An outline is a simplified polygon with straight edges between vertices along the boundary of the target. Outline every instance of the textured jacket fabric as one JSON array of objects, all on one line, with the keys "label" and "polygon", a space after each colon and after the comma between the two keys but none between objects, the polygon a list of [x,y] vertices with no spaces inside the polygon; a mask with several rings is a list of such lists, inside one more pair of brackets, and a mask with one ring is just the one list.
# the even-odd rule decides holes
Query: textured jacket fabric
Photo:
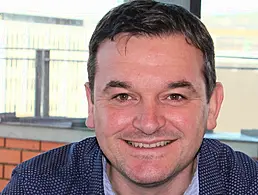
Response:
[{"label": "textured jacket fabric", "polygon": [[[2,192],[2,195],[104,195],[102,159],[102,153],[95,137],[91,137],[79,142],[73,143],[47,152],[40,155],[17,166],[13,172],[12,177],[9,183]],[[216,140],[208,139],[204,139],[199,152],[199,162],[198,166],[199,182],[199,195],[258,195],[258,163],[242,153],[233,151],[230,147]]]}]

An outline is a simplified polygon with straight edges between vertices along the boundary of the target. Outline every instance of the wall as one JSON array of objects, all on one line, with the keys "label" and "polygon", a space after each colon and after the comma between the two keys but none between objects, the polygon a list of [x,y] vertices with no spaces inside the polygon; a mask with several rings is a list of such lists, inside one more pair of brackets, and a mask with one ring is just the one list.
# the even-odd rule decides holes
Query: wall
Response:
[{"label": "wall", "polygon": [[32,140],[18,139],[12,139],[8,138],[0,137],[0,193],[4,187],[8,182],[11,176],[12,171],[15,167],[16,165],[33,157],[41,153],[54,148],[59,147],[65,144],[66,143],[60,142],[36,141]]}]

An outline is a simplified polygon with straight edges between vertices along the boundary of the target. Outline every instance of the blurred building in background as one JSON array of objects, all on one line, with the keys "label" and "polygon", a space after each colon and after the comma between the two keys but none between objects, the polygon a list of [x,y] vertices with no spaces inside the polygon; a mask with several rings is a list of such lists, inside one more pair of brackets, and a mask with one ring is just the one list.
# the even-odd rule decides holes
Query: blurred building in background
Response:
[{"label": "blurred building in background", "polygon": [[35,66],[36,50],[49,50],[50,54],[49,63],[49,115],[54,116],[61,116],[76,117],[85,116],[86,104],[84,89],[84,84],[87,80],[86,61],[88,56],[87,47],[87,43],[90,36],[89,31],[91,26],[82,20],[75,19],[59,18],[44,17],[28,15],[2,13],[0,22],[1,28],[1,36],[0,63],[1,80],[0,85],[0,92],[1,96],[0,107],[0,112],[16,112],[16,116],[34,116],[35,104],[35,80],[36,74]]},{"label": "blurred building in background", "polygon": [[[87,117],[87,107],[86,98],[84,90],[84,83],[88,80],[86,66],[88,55],[88,43],[93,30],[96,24],[106,11],[101,10],[97,2],[92,2],[89,7],[85,6],[89,13],[79,17],[55,17],[16,13],[4,13],[0,14],[0,101],[0,112],[16,112],[16,116],[35,116],[35,109],[37,100],[35,95],[39,87],[35,86],[37,80],[42,78],[36,78],[36,52],[39,50],[49,51],[49,72],[49,92],[45,98],[49,100],[48,113],[49,116],[79,117]],[[242,9],[242,5],[235,4],[215,6],[210,0],[204,0],[201,6],[201,19],[207,27],[214,40],[216,55],[216,65],[218,80],[223,83],[225,90],[225,98],[219,118],[216,131],[227,132],[240,132],[241,129],[258,129],[258,122],[257,118],[258,114],[258,44],[258,13],[257,9],[246,8],[246,10]],[[108,1],[103,1],[103,7],[108,10],[108,6],[113,7],[129,0],[110,0]],[[163,2],[169,3],[170,1],[164,0]],[[230,11],[225,10],[230,8]]]}]

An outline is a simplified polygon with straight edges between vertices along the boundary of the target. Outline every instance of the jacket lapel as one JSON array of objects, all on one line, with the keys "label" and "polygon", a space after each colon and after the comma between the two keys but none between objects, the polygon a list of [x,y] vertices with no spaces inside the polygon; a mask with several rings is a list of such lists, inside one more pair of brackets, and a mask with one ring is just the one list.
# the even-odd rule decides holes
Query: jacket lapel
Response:
[{"label": "jacket lapel", "polygon": [[200,150],[199,157],[198,171],[199,177],[199,194],[202,195],[222,195],[226,194],[225,182],[223,182],[222,171],[219,165],[218,159],[219,161],[219,159],[217,155],[209,146],[206,139],[204,139]]}]

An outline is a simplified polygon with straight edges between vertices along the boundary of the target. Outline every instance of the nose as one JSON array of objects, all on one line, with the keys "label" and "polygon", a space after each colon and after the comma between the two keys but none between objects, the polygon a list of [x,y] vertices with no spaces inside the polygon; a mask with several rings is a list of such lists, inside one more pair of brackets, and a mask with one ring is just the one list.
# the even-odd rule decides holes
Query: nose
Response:
[{"label": "nose", "polygon": [[139,105],[138,113],[137,114],[133,121],[133,126],[137,129],[141,131],[146,134],[150,135],[154,133],[158,130],[162,128],[165,124],[166,121],[161,109],[159,105],[157,105],[154,103],[150,103],[146,104],[147,103]]}]

